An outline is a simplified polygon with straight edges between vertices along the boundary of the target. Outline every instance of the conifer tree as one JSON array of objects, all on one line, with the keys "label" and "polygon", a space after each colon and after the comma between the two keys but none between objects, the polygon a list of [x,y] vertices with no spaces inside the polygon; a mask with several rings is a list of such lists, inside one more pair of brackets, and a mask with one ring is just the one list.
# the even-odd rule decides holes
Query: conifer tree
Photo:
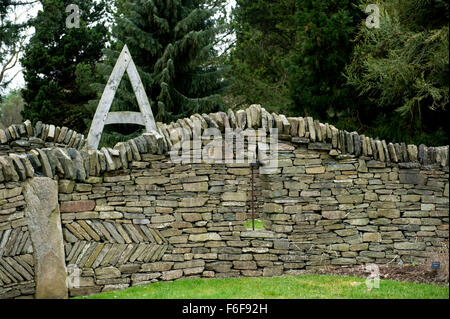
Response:
[{"label": "conifer tree", "polygon": [[348,62],[354,45],[352,41],[362,17],[363,12],[355,5],[353,0],[331,0],[327,1],[305,0],[296,0],[297,11],[296,9],[297,41],[289,65],[290,94],[294,102],[297,113],[310,115],[327,121],[336,121],[341,112],[352,108],[356,104],[352,98],[353,94],[345,84],[346,80],[342,73],[345,66]]},{"label": "conifer tree", "polygon": [[[24,56],[21,62],[24,69],[24,77],[26,84],[23,94],[26,104],[22,116],[35,122],[39,120],[45,123],[52,123],[62,126],[64,125],[81,132],[85,131],[86,127],[83,118],[87,117],[84,104],[94,97],[83,92],[76,80],[77,65],[83,65],[88,68],[93,68],[95,64],[101,57],[107,38],[107,29],[101,22],[105,12],[105,5],[104,1],[64,0],[41,0],[42,9],[30,24],[35,28],[35,32],[25,50]],[[80,12],[79,27],[68,28],[65,23],[70,13],[66,13],[66,7],[71,4],[78,5]]]},{"label": "conifer tree", "polygon": [[272,1],[264,0],[236,0],[236,6],[232,12],[232,21],[229,26],[236,36],[235,43],[228,57],[228,62],[231,66],[230,100],[234,107],[239,107],[255,103],[259,103],[268,110],[280,112],[287,115],[289,106],[292,104],[288,88],[288,75],[286,71],[286,66],[296,41],[295,10],[295,2],[291,0]]},{"label": "conifer tree", "polygon": [[[113,31],[113,36],[116,40],[110,49],[105,50],[106,60],[97,67],[98,73],[102,78],[102,84],[94,84],[99,98],[90,102],[88,107],[93,116],[97,107],[99,99],[109,76],[124,45],[127,45],[138,70],[148,97],[156,120],[166,122],[188,116],[194,113],[206,113],[218,110],[221,106],[219,95],[224,86],[223,71],[214,61],[216,50],[214,46],[218,28],[213,17],[216,11],[213,4],[220,5],[225,1],[187,0],[117,0],[117,9]],[[137,102],[127,76],[123,76],[110,111],[138,111]],[[135,133],[137,128],[130,125],[113,125],[105,127],[101,143],[111,144],[118,140],[125,139],[124,135]]]},{"label": "conifer tree", "polygon": [[[360,94],[359,99],[368,99],[371,103],[364,108],[360,107],[359,111],[367,125],[372,127],[371,132],[373,136],[381,136],[392,141],[403,141],[417,144],[438,145],[448,144],[448,127],[447,123],[449,100],[449,2],[444,0],[386,0],[380,3],[380,29],[369,29],[362,24],[359,31],[352,59],[345,69],[348,84],[354,87]],[[365,3],[361,1],[361,5],[364,9]]]}]

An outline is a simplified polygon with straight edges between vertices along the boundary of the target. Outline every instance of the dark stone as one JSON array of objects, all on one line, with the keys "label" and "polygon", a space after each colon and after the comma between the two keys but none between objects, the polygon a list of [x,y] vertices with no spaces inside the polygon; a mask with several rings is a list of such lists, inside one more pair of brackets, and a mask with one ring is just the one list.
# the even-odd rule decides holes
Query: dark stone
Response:
[{"label": "dark stone", "polygon": [[145,137],[143,141],[141,138],[143,136],[136,137],[138,138],[133,139],[137,147],[140,154],[148,153],[147,152],[147,147],[145,139]]},{"label": "dark stone", "polygon": [[20,136],[20,132],[19,129],[17,125],[14,124],[10,126],[12,127],[12,128],[16,137],[16,139],[20,138],[21,134]]},{"label": "dark stone", "polygon": [[389,156],[392,162],[398,162],[398,158],[395,151],[395,146],[391,143],[390,142],[387,146],[389,154]]},{"label": "dark stone", "polygon": [[80,139],[78,144],[76,148],[80,150],[83,148],[86,142],[86,140],[83,134],[80,134]]},{"label": "dark stone", "polygon": [[328,151],[332,149],[332,145],[327,143],[309,143],[308,145],[308,149],[311,150],[326,150]]},{"label": "dark stone", "polygon": [[206,114],[203,114],[201,115],[208,125],[209,128],[214,128],[219,129],[219,127],[217,123],[210,117]]},{"label": "dark stone", "polygon": [[413,232],[420,231],[421,227],[420,225],[414,225],[411,224],[407,225],[399,225],[397,226],[399,230],[408,231]]},{"label": "dark stone", "polygon": [[405,169],[420,168],[421,166],[422,165],[418,162],[402,162],[404,163],[399,163],[399,168]]},{"label": "dark stone", "polygon": [[345,138],[346,144],[345,142],[346,148],[346,153],[350,154],[354,154],[354,147],[352,135],[346,131],[345,132]]},{"label": "dark stone", "polygon": [[218,253],[223,254],[241,254],[242,252],[241,248],[233,247],[219,247],[218,249]]},{"label": "dark stone", "polygon": [[400,144],[396,143],[394,145],[395,150],[398,160],[399,163],[404,161],[403,156],[403,155]]},{"label": "dark stone", "polygon": [[339,140],[338,145],[339,143],[339,148],[343,154],[344,153],[346,152],[345,134],[344,131],[340,130],[339,133]]},{"label": "dark stone", "polygon": [[66,179],[70,179],[74,178],[74,171],[73,162],[69,155],[67,154],[65,150],[58,148],[52,150],[53,155],[54,154],[61,164],[63,168],[64,172],[64,178]]},{"label": "dark stone", "polygon": [[430,149],[429,147],[429,164],[431,164],[431,165],[436,163],[437,159],[437,152],[435,147],[431,147]]},{"label": "dark stone", "polygon": [[21,181],[23,181],[27,179],[25,168],[20,160],[17,155],[15,157],[11,156],[11,161],[15,170],[19,177]]},{"label": "dark stone", "polygon": [[74,132],[73,130],[69,130],[64,139],[63,143],[67,145],[67,143],[68,145],[70,141]]},{"label": "dark stone", "polygon": [[39,154],[39,160],[42,166],[42,171],[44,175],[48,177],[53,178],[54,175],[50,164],[48,158],[46,154],[43,150],[39,149],[36,149],[36,150]]},{"label": "dark stone", "polygon": [[405,143],[401,143],[400,145],[401,147],[401,151],[403,159],[404,162],[408,162],[409,161],[409,157],[406,144]]},{"label": "dark stone", "polygon": [[379,157],[377,147],[374,139],[370,139],[371,146],[372,150],[373,157],[375,160],[379,160]]},{"label": "dark stone", "polygon": [[390,157],[388,148],[385,140],[382,140],[382,146],[385,158],[386,163],[387,162],[391,162],[391,158]]},{"label": "dark stone", "polygon": [[8,141],[12,140],[12,138],[8,129],[5,129],[4,131],[7,139]]},{"label": "dark stone", "polygon": [[408,184],[421,185],[425,185],[427,178],[421,174],[419,173],[411,173],[403,174],[405,173],[400,173],[399,176],[400,183]]},{"label": "dark stone", "polygon": [[32,154],[26,154],[27,159],[28,159],[33,167],[33,168],[36,172],[41,166],[41,164],[39,160],[36,155]]},{"label": "dark stone", "polygon": [[168,152],[168,146],[164,141],[164,139],[162,135],[158,134],[156,137],[156,140],[158,148],[157,154],[159,155],[164,154],[167,150]]},{"label": "dark stone", "polygon": [[17,147],[26,148],[30,147],[30,143],[29,141],[21,140],[17,140],[15,141],[14,141],[10,144],[12,148],[13,147]]},{"label": "dark stone", "polygon": [[[231,128],[230,122],[229,122],[227,114],[223,112],[218,112],[219,115],[222,120],[223,125],[225,129],[230,128]],[[262,114],[261,115],[262,117]]]},{"label": "dark stone", "polygon": [[46,154],[50,164],[53,175],[58,175],[62,177],[64,176],[64,171],[63,167],[59,161],[55,153],[56,149],[44,149],[44,151]]},{"label": "dark stone", "polygon": [[74,171],[74,178],[79,181],[85,181],[87,177],[87,175],[84,166],[84,161],[79,151],[73,148],[70,148],[67,150],[68,154],[73,161]]},{"label": "dark stone", "polygon": [[385,168],[386,166],[386,164],[384,162],[371,160],[372,161],[368,161],[366,165],[369,168]]},{"label": "dark stone", "polygon": [[420,144],[418,150],[418,159],[421,164],[426,165],[427,165],[428,161],[427,156],[427,148],[424,144]]},{"label": "dark stone", "polygon": [[192,249],[192,253],[195,254],[205,254],[210,252],[210,249],[209,249],[205,247],[193,247]]},{"label": "dark stone", "polygon": [[356,133],[352,133],[353,137],[354,151],[356,156],[360,156],[362,151],[362,145],[360,136]]},{"label": "dark stone", "polygon": [[35,136],[38,137],[41,135],[42,131],[43,123],[40,121],[39,120],[36,124],[34,134],[35,132]]},{"label": "dark stone", "polygon": [[25,124],[22,124],[18,126],[18,129],[21,137],[22,136],[27,135],[27,132]]}]

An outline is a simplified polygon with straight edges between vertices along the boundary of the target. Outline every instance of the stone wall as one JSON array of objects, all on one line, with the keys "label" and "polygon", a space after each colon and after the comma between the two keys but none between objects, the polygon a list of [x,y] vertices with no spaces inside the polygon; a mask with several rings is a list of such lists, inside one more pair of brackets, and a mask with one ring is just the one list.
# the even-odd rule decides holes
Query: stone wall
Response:
[{"label": "stone wall", "polygon": [[[428,253],[449,240],[449,219],[448,146],[439,148],[386,143],[336,129],[308,118],[286,118],[254,106],[244,111],[195,116],[169,125],[158,123],[159,131],[98,151],[72,148],[75,144],[27,151],[21,156],[0,156],[0,298],[34,297],[36,292],[37,264],[46,264],[34,248],[28,228],[33,222],[25,213],[33,211],[24,197],[24,184],[38,176],[46,176],[57,181],[61,226],[66,268],[80,270],[80,277],[69,290],[69,297],[181,278],[294,275],[305,269],[330,265],[424,261]],[[251,204],[251,170],[249,164],[194,163],[182,164],[172,162],[168,152],[170,146],[192,135],[196,129],[216,128],[223,132],[227,126],[237,128],[277,127],[279,132],[278,167],[269,173],[262,174],[256,169],[257,210],[266,229],[253,231],[246,228]]]},{"label": "stone wall", "polygon": [[327,265],[336,265],[396,262],[423,262],[433,247],[440,247],[448,238],[448,174],[438,170],[405,169],[379,162],[353,159],[335,160],[327,152],[292,146],[281,155],[285,160],[276,174],[262,176],[261,190],[265,201],[262,218],[267,230],[251,231],[245,227],[250,196],[250,169],[248,165],[203,164],[177,165],[165,157],[144,156],[142,161],[134,162],[131,169],[108,173],[102,178],[93,178],[84,183],[62,182],[59,196],[67,265],[75,264],[83,270],[81,288],[70,289],[71,295],[86,294],[144,284],[156,281],[190,277],[219,278],[241,276],[271,276],[285,274],[297,274],[298,270]]},{"label": "stone wall", "polygon": [[0,184],[0,298],[12,298],[22,296],[33,296],[35,291],[34,276],[34,269],[33,246],[29,235],[28,224],[25,214],[25,208],[26,204],[24,200],[22,183],[12,182]]},{"label": "stone wall", "polygon": [[85,144],[85,140],[84,135],[78,133],[65,127],[60,127],[53,125],[43,124],[39,122],[33,127],[30,121],[28,120],[19,125],[13,124],[4,130],[0,128],[0,156],[4,156],[11,153],[16,154],[23,154],[28,152],[33,149],[39,148],[56,147],[72,147],[78,149],[82,149]]}]

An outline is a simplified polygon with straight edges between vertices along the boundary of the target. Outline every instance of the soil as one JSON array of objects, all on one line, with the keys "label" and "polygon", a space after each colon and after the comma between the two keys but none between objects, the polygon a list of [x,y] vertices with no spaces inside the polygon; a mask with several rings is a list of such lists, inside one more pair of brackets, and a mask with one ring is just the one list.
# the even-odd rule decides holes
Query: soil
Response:
[{"label": "soil", "polygon": [[[448,279],[444,279],[434,270],[423,265],[409,265],[387,264],[378,265],[380,273],[380,279],[387,279],[401,281],[421,283],[448,285]],[[346,276],[367,277],[371,272],[366,270],[364,265],[359,265],[357,266],[328,266],[324,268],[318,269],[305,270],[303,274],[312,274],[335,275]]]}]

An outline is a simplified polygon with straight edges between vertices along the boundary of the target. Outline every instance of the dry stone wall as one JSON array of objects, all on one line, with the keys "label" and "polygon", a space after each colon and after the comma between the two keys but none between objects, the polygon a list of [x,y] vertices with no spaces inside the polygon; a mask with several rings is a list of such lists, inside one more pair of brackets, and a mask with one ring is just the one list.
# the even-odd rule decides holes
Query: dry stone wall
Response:
[{"label": "dry stone wall", "polygon": [[0,287],[0,298],[13,298],[23,296],[33,296],[35,291],[33,247],[28,229],[28,223],[25,214],[25,208],[26,204],[24,200],[22,183],[12,182],[0,184]]},{"label": "dry stone wall", "polygon": [[[199,277],[275,276],[300,273],[302,269],[332,265],[424,261],[429,253],[449,240],[449,219],[448,146],[439,148],[389,143],[342,131],[309,118],[287,118],[282,115],[270,114],[256,105],[247,109],[235,112],[195,115],[169,125],[158,123],[159,130],[99,151],[83,149],[84,138],[74,137],[79,141],[42,148],[31,148],[19,155],[11,153],[0,158],[0,298],[27,298],[36,296],[36,255],[28,228],[31,222],[24,212],[31,211],[24,196],[24,181],[34,180],[38,176],[50,177],[58,182],[59,209],[66,268],[79,270],[78,279],[68,289],[69,296],[83,295],[160,281]],[[213,127],[222,132],[227,128],[254,129],[261,128],[265,131],[278,127],[279,137],[277,168],[265,174],[256,173],[257,209],[266,229],[253,231],[246,228],[251,202],[251,169],[249,164],[197,163],[173,163],[169,151],[174,144],[191,139],[194,134]],[[42,131],[37,135],[57,143],[63,131],[42,124]],[[38,130],[29,123],[24,126],[28,136],[34,136]]]},{"label": "dry stone wall", "polygon": [[36,148],[59,147],[72,147],[78,149],[82,149],[86,143],[84,135],[78,133],[65,127],[59,127],[54,125],[42,124],[42,122],[37,122],[33,128],[31,121],[27,120],[21,125],[13,124],[4,130],[0,128],[0,155],[6,155],[10,153],[17,154],[22,154]]}]

